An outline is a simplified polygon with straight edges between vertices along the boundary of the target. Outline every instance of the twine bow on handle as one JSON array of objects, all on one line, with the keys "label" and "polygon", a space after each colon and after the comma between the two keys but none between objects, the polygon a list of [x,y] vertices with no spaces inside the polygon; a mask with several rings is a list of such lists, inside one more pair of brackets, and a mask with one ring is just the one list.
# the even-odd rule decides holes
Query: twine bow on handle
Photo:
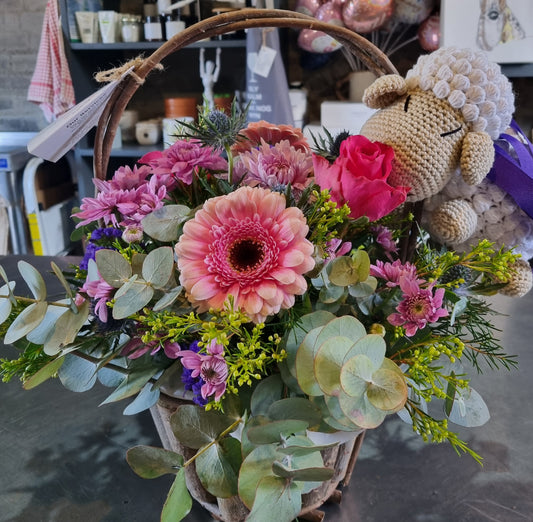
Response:
[{"label": "twine bow on handle", "polygon": [[[142,78],[136,74],[135,70],[141,67],[145,60],[142,55],[128,61],[120,66],[110,69],[98,72],[94,74],[94,79],[99,83],[108,83],[112,81],[119,80],[126,72],[130,71],[130,74],[139,85],[141,85],[145,82],[145,78]],[[162,64],[158,63],[153,68],[157,70],[163,70],[164,68]]]}]

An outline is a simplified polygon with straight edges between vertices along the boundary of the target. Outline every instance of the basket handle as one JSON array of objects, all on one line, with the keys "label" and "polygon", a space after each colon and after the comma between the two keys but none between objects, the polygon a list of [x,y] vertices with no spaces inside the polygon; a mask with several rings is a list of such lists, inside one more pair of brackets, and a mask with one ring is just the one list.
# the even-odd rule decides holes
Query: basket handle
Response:
[{"label": "basket handle", "polygon": [[378,76],[397,73],[396,69],[384,53],[364,37],[346,28],[318,21],[314,18],[294,11],[270,9],[256,9],[252,8],[224,13],[208,18],[185,29],[166,42],[134,69],[135,75],[126,76],[110,98],[100,118],[96,132],[94,150],[94,176],[98,179],[105,180],[112,145],[121,116],[128,103],[147,75],[168,55],[202,39],[248,28],[275,27],[284,27],[296,29],[310,29],[324,32],[341,43],[346,50],[354,55],[370,70]]}]

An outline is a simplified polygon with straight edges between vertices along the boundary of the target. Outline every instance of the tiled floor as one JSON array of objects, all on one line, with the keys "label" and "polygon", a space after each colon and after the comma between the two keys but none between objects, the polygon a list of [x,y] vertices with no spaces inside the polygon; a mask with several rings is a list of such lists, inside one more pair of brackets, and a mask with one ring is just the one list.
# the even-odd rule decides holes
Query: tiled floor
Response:
[{"label": "tiled floor", "polygon": [[[426,445],[413,435],[409,426],[393,417],[376,430],[367,433],[350,485],[343,489],[343,503],[325,507],[327,522],[518,522],[533,521],[533,387],[533,292],[521,300],[498,298],[498,309],[509,316],[496,318],[505,350],[519,356],[520,368],[510,373],[486,371],[474,384],[489,406],[493,417],[486,425],[463,433],[473,448],[484,457],[484,467],[480,466],[467,456],[458,457],[449,445]],[[81,394],[65,391],[58,382],[48,382],[33,390],[23,391],[18,382],[0,385],[0,521],[33,522],[156,522],[171,482],[169,476],[149,481],[137,477],[125,462],[125,450],[136,444],[160,445],[149,413],[128,417],[122,415],[123,403],[98,406],[109,392],[100,386]],[[198,506],[187,518],[186,522],[207,522],[212,518]]]}]

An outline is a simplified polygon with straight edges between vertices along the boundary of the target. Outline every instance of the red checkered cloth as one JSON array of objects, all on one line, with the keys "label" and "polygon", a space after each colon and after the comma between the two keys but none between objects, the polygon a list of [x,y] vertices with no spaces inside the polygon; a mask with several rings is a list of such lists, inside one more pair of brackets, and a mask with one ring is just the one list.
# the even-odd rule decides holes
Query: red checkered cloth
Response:
[{"label": "red checkered cloth", "polygon": [[65,112],[75,104],[75,97],[67,59],[65,53],[57,0],[49,0],[46,7],[40,43],[36,65],[29,88],[27,99],[32,102],[39,104],[48,122],[52,121]]}]

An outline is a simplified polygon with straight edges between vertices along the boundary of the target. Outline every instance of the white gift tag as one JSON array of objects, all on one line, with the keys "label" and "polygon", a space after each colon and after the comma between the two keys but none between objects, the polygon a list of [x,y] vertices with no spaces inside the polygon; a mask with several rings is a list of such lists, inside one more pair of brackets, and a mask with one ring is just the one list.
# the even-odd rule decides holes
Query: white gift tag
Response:
[{"label": "white gift tag", "polygon": [[54,122],[37,134],[27,145],[28,152],[36,156],[54,163],[70,150],[97,124],[106,104],[114,91],[125,76],[131,72],[133,67],[125,72],[120,78],[111,82],[97,91],[62,115]]},{"label": "white gift tag", "polygon": [[265,45],[262,45],[260,50],[258,54],[254,65],[253,72],[265,78],[269,76],[273,63],[277,54],[276,50]]}]

